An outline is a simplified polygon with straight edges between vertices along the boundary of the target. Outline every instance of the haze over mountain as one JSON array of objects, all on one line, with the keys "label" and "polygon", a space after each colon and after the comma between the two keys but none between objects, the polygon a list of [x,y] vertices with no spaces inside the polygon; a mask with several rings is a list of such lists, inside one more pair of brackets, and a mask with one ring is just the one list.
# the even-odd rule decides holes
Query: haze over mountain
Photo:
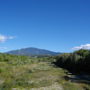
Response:
[{"label": "haze over mountain", "polygon": [[43,55],[47,56],[46,55],[50,56],[54,56],[60,54],[59,52],[55,52],[43,49],[36,48],[32,47],[28,47],[30,48],[24,48],[16,50],[13,50],[5,53],[17,55],[19,55],[33,56],[45,56]]}]

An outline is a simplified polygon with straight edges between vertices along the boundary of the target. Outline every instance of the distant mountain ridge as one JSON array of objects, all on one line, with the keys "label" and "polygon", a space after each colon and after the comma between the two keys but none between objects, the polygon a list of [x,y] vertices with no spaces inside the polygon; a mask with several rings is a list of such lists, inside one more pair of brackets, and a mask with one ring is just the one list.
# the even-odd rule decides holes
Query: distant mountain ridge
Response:
[{"label": "distant mountain ridge", "polygon": [[16,50],[13,50],[5,53],[16,55],[20,55],[33,56],[54,56],[60,54],[60,53],[47,50],[43,49],[42,49],[31,47],[27,48],[24,48]]}]

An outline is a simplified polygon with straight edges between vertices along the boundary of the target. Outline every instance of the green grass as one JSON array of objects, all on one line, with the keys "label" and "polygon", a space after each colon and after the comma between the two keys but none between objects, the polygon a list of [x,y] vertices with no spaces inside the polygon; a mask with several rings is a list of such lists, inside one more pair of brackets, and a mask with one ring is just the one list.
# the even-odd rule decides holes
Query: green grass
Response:
[{"label": "green grass", "polygon": [[[20,57],[18,58],[13,59],[14,57],[13,58],[9,60],[5,60],[4,62],[4,60],[0,61],[0,90],[85,90],[85,88],[89,88],[87,89],[90,90],[90,86],[85,84],[71,83],[70,81],[66,81],[63,77],[67,75],[65,72],[67,71],[61,68],[58,68],[51,64],[50,60],[46,60],[44,57],[44,60],[39,58],[28,58],[30,59],[26,58],[22,59]],[[20,58],[20,62],[19,60]]]}]

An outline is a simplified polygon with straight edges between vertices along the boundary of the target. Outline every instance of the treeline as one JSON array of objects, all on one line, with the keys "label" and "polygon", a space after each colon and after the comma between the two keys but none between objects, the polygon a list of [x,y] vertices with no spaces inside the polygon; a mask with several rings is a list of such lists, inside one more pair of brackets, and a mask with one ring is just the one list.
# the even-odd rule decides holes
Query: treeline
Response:
[{"label": "treeline", "polygon": [[90,74],[90,50],[86,50],[83,49],[76,51],[72,53],[65,53],[61,55],[56,57],[56,61],[55,64],[60,67],[67,69],[73,73],[75,73],[79,74],[77,73],[82,74]]}]

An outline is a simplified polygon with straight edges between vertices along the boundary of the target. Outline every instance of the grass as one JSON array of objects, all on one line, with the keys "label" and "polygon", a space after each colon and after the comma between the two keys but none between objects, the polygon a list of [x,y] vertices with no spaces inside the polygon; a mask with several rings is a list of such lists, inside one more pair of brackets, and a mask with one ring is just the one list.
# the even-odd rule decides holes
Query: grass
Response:
[{"label": "grass", "polygon": [[[83,84],[71,83],[70,81],[66,81],[63,77],[67,75],[65,72],[67,71],[61,68],[58,68],[51,64],[49,60],[49,62],[45,61],[45,59],[40,61],[40,59],[38,62],[38,58],[36,61],[36,58],[32,58],[27,60],[26,61],[26,62],[23,60],[18,61],[20,60],[15,61],[11,60],[13,61],[1,61],[0,64],[0,90],[86,90],[86,88],[88,88],[87,90],[90,90],[90,86],[85,84]],[[30,60],[32,61],[27,61]]]}]

